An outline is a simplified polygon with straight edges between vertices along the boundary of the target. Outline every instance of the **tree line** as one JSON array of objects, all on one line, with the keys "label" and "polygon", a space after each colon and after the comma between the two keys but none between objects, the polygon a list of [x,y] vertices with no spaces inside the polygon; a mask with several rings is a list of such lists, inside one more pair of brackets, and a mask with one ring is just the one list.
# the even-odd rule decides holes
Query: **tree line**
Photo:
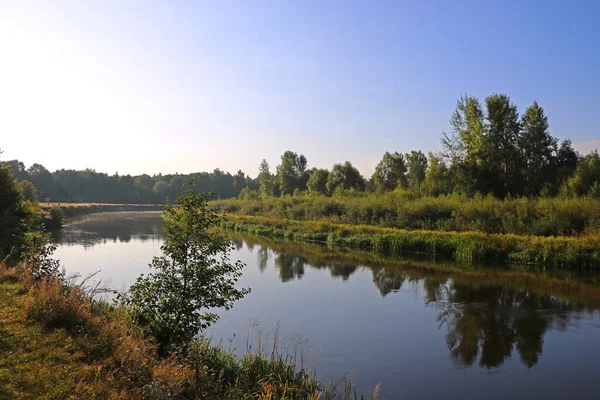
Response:
[{"label": "tree line", "polygon": [[588,195],[600,198],[600,157],[597,151],[582,156],[575,151],[570,140],[560,140],[550,134],[548,119],[542,107],[535,100],[520,116],[517,107],[506,94],[492,94],[482,101],[472,96],[461,96],[450,119],[451,131],[442,133],[442,151],[425,154],[418,149],[407,153],[385,152],[370,178],[365,178],[351,162],[337,163],[330,169],[309,168],[306,156],[290,151],[285,151],[273,172],[265,159],[260,163],[258,176],[253,179],[240,170],[235,175],[215,169],[212,173],[140,175],[136,176],[100,173],[90,169],[49,171],[39,163],[27,168],[18,160],[3,162],[11,167],[12,173],[19,181],[32,183],[23,185],[26,196],[35,197],[41,201],[127,203],[163,203],[179,194],[189,178],[197,178],[201,191],[214,193],[215,198],[279,196],[305,192],[330,196],[340,191],[371,192],[383,192],[404,189],[423,196],[436,196],[453,193],[471,196],[476,194],[491,195],[500,198],[527,196]]},{"label": "tree line", "polygon": [[204,192],[213,192],[216,198],[229,198],[237,196],[243,188],[258,189],[258,184],[241,170],[234,175],[217,169],[210,173],[205,172],[189,174],[148,175],[144,174],[137,176],[101,173],[91,169],[81,170],[67,170],[63,169],[51,172],[42,165],[36,163],[28,168],[18,160],[3,161],[3,164],[10,167],[13,176],[22,183],[26,197],[34,198],[39,201],[70,202],[122,203],[131,204],[140,203],[147,204],[165,203],[168,198],[174,200],[191,178],[195,179],[199,182],[198,187]]},{"label": "tree line", "polygon": [[[482,101],[472,96],[463,96],[457,101],[456,108],[450,119],[451,131],[442,133],[442,151],[426,155],[418,149],[404,154],[386,152],[378,163],[372,176],[367,179],[348,161],[334,165],[332,169],[308,169],[306,157],[287,150],[281,157],[281,162],[272,173],[266,160],[261,161],[258,174],[259,193],[263,196],[277,196],[304,192],[333,196],[336,191],[385,192],[400,189],[410,190],[419,195],[436,196],[453,193],[471,196],[476,194],[491,195],[501,198],[525,196],[590,195],[600,198],[600,157],[597,151],[582,156],[575,151],[569,138],[561,141],[550,134],[548,119],[542,107],[536,101],[520,116],[514,103],[504,94],[492,94]],[[246,197],[252,193],[242,193]]]}]

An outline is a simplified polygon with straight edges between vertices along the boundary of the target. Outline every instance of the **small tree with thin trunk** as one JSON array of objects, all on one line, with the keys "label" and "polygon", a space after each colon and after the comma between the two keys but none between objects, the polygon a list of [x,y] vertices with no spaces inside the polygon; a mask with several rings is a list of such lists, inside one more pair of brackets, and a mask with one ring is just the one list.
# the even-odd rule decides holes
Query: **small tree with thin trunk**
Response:
[{"label": "small tree with thin trunk", "polygon": [[209,207],[207,198],[194,190],[195,182],[190,181],[193,187],[177,197],[176,205],[168,204],[165,210],[163,226],[164,236],[164,243],[161,247],[163,254],[154,258],[150,266],[155,272],[139,277],[126,296],[125,301],[130,306],[137,321],[150,328],[163,350],[184,346],[192,341],[196,335],[218,320],[215,310],[221,308],[230,309],[234,302],[248,293],[250,289],[236,289],[235,283],[241,275],[244,264],[240,261],[230,262],[229,253],[233,249],[230,240],[214,229],[220,222],[221,216]]}]

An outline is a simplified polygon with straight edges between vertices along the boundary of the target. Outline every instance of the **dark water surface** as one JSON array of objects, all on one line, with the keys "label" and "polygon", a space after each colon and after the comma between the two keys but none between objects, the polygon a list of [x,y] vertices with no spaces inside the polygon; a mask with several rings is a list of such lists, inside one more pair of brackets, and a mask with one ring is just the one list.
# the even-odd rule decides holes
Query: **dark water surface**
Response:
[{"label": "dark water surface", "polygon": [[[221,320],[208,330],[208,334],[243,353],[249,341],[255,347],[269,348],[279,323],[282,347],[301,348],[304,360],[323,380],[337,380],[347,374],[351,375],[359,393],[368,393],[380,382],[382,398],[403,399],[433,398],[466,399],[493,398],[600,399],[600,292],[597,277],[559,279],[548,276],[493,270],[452,271],[458,266],[425,260],[415,261],[383,260],[364,253],[328,249],[315,245],[306,245],[232,236],[237,250],[231,256],[246,263],[240,286],[252,288],[252,292],[229,311],[221,313]],[[140,273],[149,272],[148,265],[154,255],[160,255],[161,222],[160,213],[132,213],[123,212],[90,215],[73,220],[64,229],[56,255],[69,273],[87,274],[101,270],[97,276],[116,289],[126,289]]]}]

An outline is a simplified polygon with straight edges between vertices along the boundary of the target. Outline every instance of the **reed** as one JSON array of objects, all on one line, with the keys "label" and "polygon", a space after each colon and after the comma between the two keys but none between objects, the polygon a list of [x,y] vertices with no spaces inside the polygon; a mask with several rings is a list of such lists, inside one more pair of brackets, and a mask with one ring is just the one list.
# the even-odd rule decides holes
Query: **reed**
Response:
[{"label": "reed", "polygon": [[531,236],[508,234],[490,234],[479,232],[455,232],[399,229],[362,225],[341,224],[324,221],[295,221],[283,219],[234,215],[228,214],[221,227],[226,230],[253,235],[300,241],[313,241],[326,243],[331,246],[342,246],[384,254],[399,255],[406,252],[435,254],[449,256],[462,263],[467,264],[480,261],[508,262],[532,267],[537,265],[576,269],[600,268],[600,237],[591,234],[579,237],[557,237]]}]

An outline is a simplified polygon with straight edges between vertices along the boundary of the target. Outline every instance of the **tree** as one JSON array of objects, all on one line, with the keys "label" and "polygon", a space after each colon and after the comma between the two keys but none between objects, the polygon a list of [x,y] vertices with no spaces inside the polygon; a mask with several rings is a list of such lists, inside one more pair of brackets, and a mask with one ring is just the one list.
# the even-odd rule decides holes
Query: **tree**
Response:
[{"label": "tree", "polygon": [[41,200],[47,197],[51,197],[53,199],[60,199],[60,191],[52,175],[45,167],[40,164],[34,164],[28,169],[28,173],[30,177],[32,182],[36,188]]},{"label": "tree", "polygon": [[390,191],[400,187],[402,188],[406,187],[406,168],[403,155],[397,152],[390,154],[389,152],[385,152],[381,161],[376,166],[373,178],[375,185],[378,191]]},{"label": "tree", "polygon": [[539,194],[545,185],[555,179],[552,169],[557,150],[557,139],[550,135],[548,121],[543,109],[535,100],[532,105],[527,108],[521,119],[522,130],[519,139],[519,147],[521,151],[523,166],[522,174],[524,182],[524,193],[528,195],[535,195]]},{"label": "tree", "polygon": [[269,196],[273,195],[273,188],[274,178],[269,169],[269,165],[265,159],[263,159],[259,167],[259,174],[257,178],[259,185],[259,190],[263,197]]},{"label": "tree", "polygon": [[418,189],[425,178],[428,160],[424,153],[420,151],[414,151],[414,150],[410,153],[406,153],[405,156],[407,173],[406,175],[407,183],[409,187],[414,189]]},{"label": "tree", "polygon": [[302,180],[307,164],[306,156],[289,151],[285,151],[281,158],[281,164],[278,168],[277,178],[281,195],[292,194],[297,188],[303,191]]},{"label": "tree", "polygon": [[20,189],[24,200],[32,202],[37,202],[37,193],[35,188],[31,182],[27,180],[19,182]]},{"label": "tree", "polygon": [[364,190],[365,186],[365,180],[357,169],[348,161],[343,164],[335,164],[328,176],[327,185],[327,189],[332,195],[337,188],[346,189]]},{"label": "tree", "polygon": [[424,193],[433,196],[438,196],[444,194],[452,193],[452,181],[449,169],[448,168],[441,155],[435,154],[430,152],[424,181],[422,187]]},{"label": "tree", "polygon": [[137,320],[149,327],[164,350],[186,345],[200,332],[218,320],[218,315],[213,312],[217,308],[230,309],[235,301],[243,297],[249,289],[235,289],[235,283],[241,275],[243,263],[239,261],[231,263],[228,255],[233,248],[229,239],[212,229],[220,224],[221,217],[209,207],[207,198],[192,188],[176,198],[176,206],[167,203],[165,210],[165,219],[163,225],[164,243],[161,247],[163,254],[154,258],[150,266],[155,271],[147,275],[142,275],[130,289],[125,299],[126,303],[130,305]]},{"label": "tree", "polygon": [[489,191],[493,192],[497,197],[503,198],[507,196],[520,194],[522,187],[520,175],[521,155],[519,148],[520,124],[516,105],[510,102],[510,98],[503,94],[494,94],[486,98],[487,117],[485,144],[485,153],[488,169],[492,173],[488,180],[490,184]]},{"label": "tree", "polygon": [[152,191],[156,194],[165,194],[169,189],[169,185],[166,181],[162,180],[160,180],[154,184]]},{"label": "tree", "polygon": [[0,262],[11,253],[16,256],[25,241],[25,236],[29,227],[27,223],[28,217],[28,212],[23,202],[23,197],[18,183],[11,173],[11,166],[1,164],[0,169]]},{"label": "tree", "polygon": [[18,180],[19,181],[29,180],[30,178],[26,168],[25,167],[24,163],[18,160],[10,160],[2,163],[5,165],[9,165],[11,168],[11,172],[14,178]]},{"label": "tree", "polygon": [[455,110],[450,119],[452,130],[451,134],[443,133],[441,143],[444,151],[443,156],[451,161],[455,186],[458,191],[469,195],[484,189],[482,183],[485,182],[486,155],[485,136],[484,115],[482,107],[477,98],[470,96],[462,96],[457,102]]},{"label": "tree", "polygon": [[558,192],[559,188],[574,174],[578,166],[579,160],[580,158],[578,153],[573,149],[571,140],[567,139],[562,141],[557,151],[555,162],[553,169],[555,177],[554,193]]},{"label": "tree", "polygon": [[233,190],[235,194],[239,194],[242,189],[244,189],[247,185],[247,181],[246,176],[244,172],[240,170],[238,170],[236,174],[233,177]]},{"label": "tree", "polygon": [[592,195],[597,198],[598,192],[598,187],[600,184],[600,156],[597,150],[595,150],[584,157],[579,163],[572,177],[568,181],[568,186],[572,193],[579,196],[586,195]]},{"label": "tree", "polygon": [[311,175],[307,183],[307,188],[309,193],[313,193],[326,195],[328,194],[327,185],[328,178],[329,174],[329,171],[325,169],[316,169]]}]

